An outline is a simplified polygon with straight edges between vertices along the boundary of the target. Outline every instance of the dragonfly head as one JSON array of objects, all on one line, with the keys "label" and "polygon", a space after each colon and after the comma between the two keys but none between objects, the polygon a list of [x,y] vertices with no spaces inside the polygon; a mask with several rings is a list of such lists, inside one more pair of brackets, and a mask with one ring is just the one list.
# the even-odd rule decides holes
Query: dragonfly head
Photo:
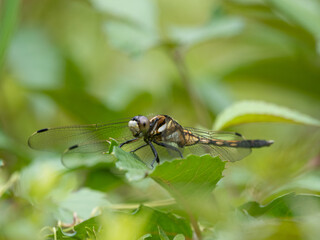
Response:
[{"label": "dragonfly head", "polygon": [[150,127],[150,123],[148,118],[146,116],[142,116],[138,115],[140,116],[136,116],[131,119],[128,124],[129,128],[131,131],[134,137],[140,137],[145,136],[148,132]]}]

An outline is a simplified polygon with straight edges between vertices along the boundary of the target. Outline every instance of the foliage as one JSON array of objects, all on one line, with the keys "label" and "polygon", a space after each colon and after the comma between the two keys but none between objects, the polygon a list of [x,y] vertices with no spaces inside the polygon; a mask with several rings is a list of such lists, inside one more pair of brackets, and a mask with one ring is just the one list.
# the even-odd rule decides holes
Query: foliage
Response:
[{"label": "foliage", "polygon": [[[216,239],[300,239],[315,240],[320,238],[319,222],[320,218],[320,127],[320,25],[319,15],[320,5],[317,0],[228,0],[224,1],[94,0],[34,0],[30,1],[0,0],[0,224],[0,239],[171,239]],[[57,154],[35,152],[27,147],[27,139],[35,130],[51,126],[74,124],[100,123],[149,113],[170,115],[184,126],[240,132],[248,139],[272,139],[276,142],[270,147],[256,150],[248,157],[237,163],[222,162],[218,157],[190,155],[182,159],[164,161],[152,168],[133,154],[122,150],[112,139],[105,153],[94,161],[76,159],[76,167],[69,169],[63,166]]]}]

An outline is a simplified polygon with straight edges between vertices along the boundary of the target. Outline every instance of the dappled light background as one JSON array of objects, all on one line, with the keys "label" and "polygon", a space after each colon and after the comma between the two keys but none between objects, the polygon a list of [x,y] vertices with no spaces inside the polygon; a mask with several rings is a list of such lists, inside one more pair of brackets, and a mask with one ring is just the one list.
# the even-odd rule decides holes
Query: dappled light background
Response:
[{"label": "dappled light background", "polygon": [[[1,162],[0,177],[1,184],[18,181],[13,176],[22,170],[25,182],[18,192],[4,191],[3,199],[22,198],[44,205],[47,198],[57,198],[82,187],[109,193],[112,202],[136,202],[168,197],[164,190],[146,185],[130,186],[120,177],[121,173],[112,171],[111,166],[76,170],[61,177],[59,155],[35,152],[27,147],[27,139],[34,131],[47,127],[80,124],[101,123],[142,114],[168,114],[184,126],[213,129],[216,117],[233,104],[243,100],[263,101],[292,109],[320,120],[320,3],[316,0],[249,0],[203,0],[199,1],[167,0],[117,0],[38,0],[14,1],[0,1],[1,20],[0,41],[0,158]],[[278,122],[268,123],[261,122],[232,126],[223,130],[240,132],[248,139],[272,139],[276,141],[272,147],[256,150],[248,157],[238,163],[229,163],[215,195],[219,203],[236,207],[248,201],[266,201],[273,196],[289,192],[287,188],[297,192],[320,193],[319,165],[320,143],[319,127]],[[7,201],[0,204],[0,208],[7,209],[10,219],[0,216],[0,226],[5,220],[10,227],[17,226],[25,232],[17,220],[29,222],[31,232],[55,223],[49,214],[29,212],[24,201],[16,200],[21,211],[18,217],[18,210]],[[19,239],[19,233],[7,228],[6,233],[14,239]],[[32,189],[34,182],[43,182],[39,189]],[[308,235],[306,239],[315,239]],[[253,235],[258,233],[256,227]]]}]

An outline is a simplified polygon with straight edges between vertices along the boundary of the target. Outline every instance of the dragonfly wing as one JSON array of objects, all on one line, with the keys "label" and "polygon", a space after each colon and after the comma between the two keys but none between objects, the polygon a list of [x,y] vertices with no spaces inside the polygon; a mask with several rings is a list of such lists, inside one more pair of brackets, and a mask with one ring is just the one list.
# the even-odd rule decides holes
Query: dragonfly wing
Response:
[{"label": "dragonfly wing", "polygon": [[102,162],[109,162],[115,159],[112,154],[104,154],[109,151],[110,142],[106,140],[100,140],[102,141],[97,141],[85,143],[74,145],[65,150],[62,156],[62,163],[68,168],[73,168],[81,166],[92,166]]},{"label": "dragonfly wing", "polygon": [[[230,162],[238,161],[249,155],[251,153],[251,149],[249,145],[245,146],[246,142],[243,142],[242,147],[236,147],[220,146],[209,144],[196,144],[192,146],[185,147],[185,153],[201,155],[207,153],[213,156],[219,156],[221,160],[226,161],[232,161]],[[196,136],[211,139],[226,141],[246,141],[240,134],[231,132],[217,131],[209,131],[193,128],[185,128],[193,133]]]},{"label": "dragonfly wing", "polygon": [[127,139],[132,138],[132,134],[127,126],[127,121],[122,122],[103,124],[97,124],[87,125],[71,126],[52,128],[42,129],[36,132],[28,139],[28,143],[31,148],[39,150],[51,151],[62,152],[68,148],[78,144],[78,145],[83,144],[89,142],[96,142],[102,140],[107,140],[110,138],[121,141]]}]

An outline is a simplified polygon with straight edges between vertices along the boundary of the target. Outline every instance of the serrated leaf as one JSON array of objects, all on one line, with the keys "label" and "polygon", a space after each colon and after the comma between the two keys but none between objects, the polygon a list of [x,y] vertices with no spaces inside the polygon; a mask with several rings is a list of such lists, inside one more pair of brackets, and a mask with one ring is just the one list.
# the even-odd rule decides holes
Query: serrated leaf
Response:
[{"label": "serrated leaf", "polygon": [[215,187],[217,183],[222,177],[222,172],[225,167],[225,163],[220,160],[218,156],[214,158],[209,155],[205,155],[201,156],[190,155],[186,159],[182,159],[176,160],[170,162],[166,162],[158,166],[149,176],[166,189],[174,196],[185,197],[197,195],[199,194],[201,196],[206,195],[212,191]]},{"label": "serrated leaf", "polygon": [[211,39],[225,37],[229,37],[233,36],[241,31],[244,27],[244,22],[239,18],[230,18],[224,17],[226,18],[220,18],[213,21],[203,26],[191,27],[172,27],[170,33],[171,39],[181,44],[191,46]]},{"label": "serrated leaf", "polygon": [[145,163],[140,160],[137,156],[131,153],[125,151],[118,147],[114,147],[114,154],[118,160],[116,163],[116,167],[122,170],[126,171],[126,176],[129,181],[132,181],[139,180],[145,177],[148,171],[148,168]]},{"label": "serrated leaf", "polygon": [[320,196],[316,195],[311,195],[301,194],[297,195],[293,193],[291,193],[279,197],[275,199],[269,203],[265,205],[261,205],[256,202],[249,202],[241,206],[239,210],[246,212],[252,216],[257,217],[261,216],[280,217],[285,217],[302,216],[311,214],[320,213]]},{"label": "serrated leaf", "polygon": [[275,122],[292,123],[305,125],[316,126],[320,127],[320,121],[302,113],[292,110],[291,109],[273,104],[260,101],[242,101],[236,103],[223,111],[218,117],[214,125],[214,130],[219,130],[231,127],[236,125],[248,123],[259,122]]}]

